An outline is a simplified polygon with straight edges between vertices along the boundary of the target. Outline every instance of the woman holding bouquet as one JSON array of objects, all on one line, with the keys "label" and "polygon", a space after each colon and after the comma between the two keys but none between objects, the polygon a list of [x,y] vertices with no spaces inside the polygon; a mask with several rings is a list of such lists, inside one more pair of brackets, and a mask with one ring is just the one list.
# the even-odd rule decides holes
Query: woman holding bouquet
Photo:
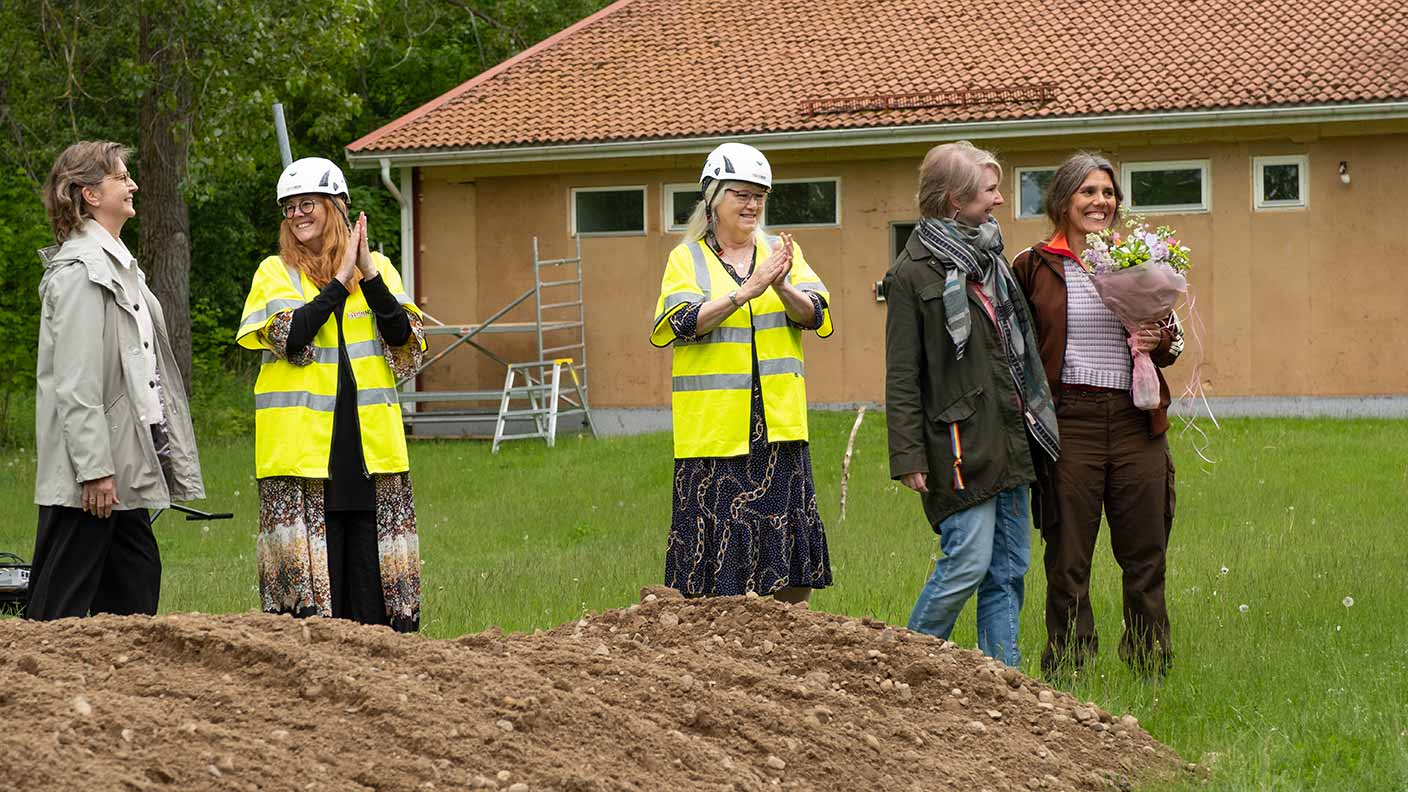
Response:
[{"label": "woman holding bouquet", "polygon": [[1045,675],[1077,671],[1097,653],[1098,641],[1089,595],[1090,572],[1102,511],[1110,524],[1112,549],[1123,573],[1124,631],[1119,647],[1120,657],[1140,671],[1163,674],[1171,663],[1170,629],[1164,594],[1166,548],[1174,510],[1174,471],[1167,443],[1169,389],[1158,372],[1160,399],[1155,410],[1138,410],[1131,397],[1132,374],[1131,347],[1149,355],[1159,369],[1173,364],[1182,350],[1182,335],[1175,317],[1136,327],[1132,335],[1099,298],[1082,258],[1087,235],[1105,230],[1116,220],[1123,197],[1113,165],[1099,155],[1083,152],[1073,155],[1056,171],[1045,192],[1045,209],[1055,231],[1049,239],[1019,254],[1012,265],[1031,307],[1039,337],[1042,362],[1055,402],[1062,449],[1057,462],[1038,466],[1032,501],[1033,517],[1045,541],[1047,643],[1041,661]]}]

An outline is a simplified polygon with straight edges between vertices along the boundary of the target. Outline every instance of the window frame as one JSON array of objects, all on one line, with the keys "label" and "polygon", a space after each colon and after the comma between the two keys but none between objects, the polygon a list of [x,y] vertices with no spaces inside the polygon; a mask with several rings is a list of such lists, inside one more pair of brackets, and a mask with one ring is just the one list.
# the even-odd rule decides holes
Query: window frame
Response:
[{"label": "window frame", "polygon": [[[1299,210],[1308,208],[1309,176],[1308,154],[1253,156],[1252,168],[1253,207],[1255,211]],[[1299,198],[1295,200],[1276,200],[1268,201],[1264,199],[1264,166],[1294,164],[1298,166],[1298,184]]]},{"label": "window frame", "polygon": [[1012,195],[1015,203],[1014,212],[1014,219],[1021,220],[1040,219],[1046,216],[1044,210],[1034,214],[1023,214],[1021,200],[1021,178],[1024,173],[1040,171],[1051,171],[1054,177],[1055,171],[1059,169],[1059,164],[1051,166],[1035,166],[1014,168]]},{"label": "window frame", "polygon": [[832,177],[816,177],[785,179],[773,179],[773,186],[780,184],[831,182],[835,183],[835,193],[834,222],[826,223],[794,223],[774,225],[767,214],[768,210],[766,203],[764,208],[763,223],[765,227],[770,229],[775,227],[784,229],[797,228],[840,228],[842,212],[842,180],[840,176]]},{"label": "window frame", "polygon": [[682,233],[685,229],[685,225],[674,225],[672,208],[674,195],[683,192],[689,192],[695,195],[697,201],[700,192],[698,184],[684,183],[663,183],[662,187],[662,227],[666,233]]},{"label": "window frame", "polygon": [[[627,237],[648,235],[648,189],[646,185],[618,185],[591,187],[569,187],[569,228],[571,236],[592,237]],[[577,193],[608,192],[625,192],[633,190],[640,191],[642,198],[642,209],[640,231],[622,231],[578,232],[576,199]]]},{"label": "window frame", "polygon": [[[1211,212],[1211,174],[1210,159],[1194,159],[1188,160],[1126,162],[1121,164],[1121,176],[1122,188],[1126,198],[1125,204],[1133,214],[1195,214]],[[1154,206],[1140,206],[1135,203],[1132,179],[1134,173],[1167,170],[1194,170],[1201,171],[1201,201],[1196,204],[1177,204]]]}]

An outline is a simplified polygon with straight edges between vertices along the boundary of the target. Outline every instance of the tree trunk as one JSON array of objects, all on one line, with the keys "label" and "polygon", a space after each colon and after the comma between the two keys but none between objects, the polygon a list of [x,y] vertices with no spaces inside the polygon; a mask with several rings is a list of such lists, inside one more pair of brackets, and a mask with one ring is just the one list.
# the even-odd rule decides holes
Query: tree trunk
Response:
[{"label": "tree trunk", "polygon": [[181,45],[165,38],[182,35],[144,13],[140,18],[139,45],[141,62],[151,66],[153,81],[141,99],[137,175],[141,179],[138,200],[140,210],[139,261],[164,312],[168,334],[189,398],[192,386],[192,344],[189,291],[191,260],[188,207],[182,190],[188,173],[188,158],[193,126],[193,89],[191,78],[180,59]]}]

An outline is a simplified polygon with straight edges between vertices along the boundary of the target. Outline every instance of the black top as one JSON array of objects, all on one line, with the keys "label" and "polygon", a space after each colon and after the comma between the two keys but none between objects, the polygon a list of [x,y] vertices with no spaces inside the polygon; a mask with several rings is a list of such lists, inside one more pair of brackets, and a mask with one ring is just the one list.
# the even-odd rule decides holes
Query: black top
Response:
[{"label": "black top", "polygon": [[[292,359],[308,345],[330,316],[336,318],[338,333],[338,381],[329,464],[329,478],[324,494],[326,511],[371,511],[375,509],[375,491],[363,457],[357,408],[357,389],[342,327],[344,305],[350,292],[335,278],[309,303],[294,311],[286,347],[287,355]],[[409,341],[411,333],[410,321],[401,306],[385,285],[380,275],[360,283],[384,344],[399,346]]]}]

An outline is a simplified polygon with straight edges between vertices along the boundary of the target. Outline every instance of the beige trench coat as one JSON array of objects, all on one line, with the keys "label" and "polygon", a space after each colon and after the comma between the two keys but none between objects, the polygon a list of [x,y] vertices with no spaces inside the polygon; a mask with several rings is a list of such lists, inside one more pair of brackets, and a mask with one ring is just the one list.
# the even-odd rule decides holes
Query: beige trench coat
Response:
[{"label": "beige trench coat", "polygon": [[[36,392],[36,505],[81,508],[82,483],[112,475],[115,482],[119,509],[164,508],[172,503],[205,497],[185,387],[170,346],[161,305],[139,276],[139,295],[130,300],[117,277],[118,264],[85,227],[60,246],[39,251],[46,270],[40,284],[41,307]],[[140,348],[142,343],[135,312],[149,311],[154,325],[158,376],[171,452],[171,478],[169,482],[160,467],[149,425],[137,413],[138,389],[152,387]]]}]

